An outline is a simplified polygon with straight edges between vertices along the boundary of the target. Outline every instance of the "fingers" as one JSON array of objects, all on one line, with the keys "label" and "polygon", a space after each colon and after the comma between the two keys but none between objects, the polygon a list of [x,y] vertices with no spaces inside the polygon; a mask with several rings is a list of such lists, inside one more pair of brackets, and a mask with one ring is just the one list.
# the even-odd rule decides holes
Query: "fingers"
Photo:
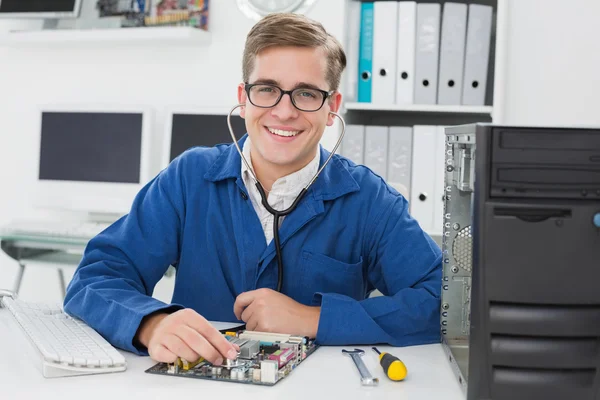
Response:
[{"label": "fingers", "polygon": [[254,312],[255,309],[256,308],[251,305],[245,308],[241,315],[241,320],[245,321],[248,328],[248,322],[251,318]]},{"label": "fingers", "polygon": [[212,325],[203,317],[191,309],[184,309],[173,314],[161,321],[160,325],[153,334],[148,347],[149,354],[155,361],[172,363],[179,357],[192,363],[202,357],[216,365],[222,365],[225,358],[234,359],[238,357],[239,346],[232,344]]},{"label": "fingers", "polygon": [[250,318],[247,322],[246,320],[246,328],[251,331],[257,331],[258,329],[258,323],[259,321],[257,317],[255,316],[254,318]]},{"label": "fingers", "polygon": [[238,354],[239,346],[237,350],[216,328],[209,324],[208,326],[202,334],[211,345],[222,355],[226,358],[231,359],[236,359]]},{"label": "fingers", "polygon": [[[203,317],[189,308],[186,313],[182,313],[183,323],[195,331],[205,340],[209,343],[211,349],[215,349],[224,358],[235,359],[237,356],[237,349],[213,326]],[[208,359],[203,351],[198,353]],[[195,352],[200,350],[194,346]],[[208,348],[207,351],[211,351]]]},{"label": "fingers", "polygon": [[[220,364],[222,363],[223,356],[211,345],[207,339],[202,336],[199,332],[186,325],[181,325],[179,329],[177,330],[176,335],[180,338],[195,352],[200,356],[211,362],[214,362]],[[187,361],[196,361],[197,359]]]},{"label": "fingers", "polygon": [[223,356],[207,339],[196,332],[197,336],[196,349],[205,359],[215,365],[222,365],[224,360]]},{"label": "fingers", "polygon": [[245,308],[253,302],[257,291],[248,291],[250,292],[245,292],[239,295],[236,299],[234,306],[234,313],[236,317],[241,320],[242,318],[242,313]]},{"label": "fingers", "polygon": [[149,354],[152,359],[158,362],[173,363],[177,359],[177,355],[173,353],[164,346],[159,344],[149,347],[148,350]]},{"label": "fingers", "polygon": [[180,338],[177,334],[165,336],[162,345],[167,348],[170,352],[179,357],[186,360],[186,361],[193,362],[199,359],[199,354],[190,347],[190,345]]},{"label": "fingers", "polygon": [[[211,363],[217,365],[222,365],[224,360],[223,354],[210,342],[209,338],[203,336],[198,332],[187,326],[182,326],[179,332],[180,337],[184,339],[189,344],[191,348]],[[237,348],[230,354],[231,349],[228,349],[228,354],[225,357],[233,359],[237,357],[237,353],[239,350],[239,346],[233,346]],[[192,361],[198,360],[196,359]]]}]

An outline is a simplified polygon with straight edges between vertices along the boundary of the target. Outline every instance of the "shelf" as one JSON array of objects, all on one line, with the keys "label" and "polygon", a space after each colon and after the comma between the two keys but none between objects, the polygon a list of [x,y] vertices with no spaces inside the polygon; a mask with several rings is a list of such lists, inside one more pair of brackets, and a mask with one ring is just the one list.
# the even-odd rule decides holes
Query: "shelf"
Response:
[{"label": "shelf", "polygon": [[16,46],[29,45],[35,46],[53,44],[61,45],[68,44],[108,44],[112,45],[123,44],[158,44],[167,42],[173,44],[181,44],[190,43],[197,44],[210,42],[210,33],[200,29],[189,27],[143,27],[141,28],[99,29],[80,30],[76,29],[65,29],[30,31],[12,31],[0,35],[0,45]]},{"label": "shelf", "polygon": [[449,114],[472,114],[490,115],[494,108],[490,106],[475,106],[453,105],[421,105],[417,104],[397,105],[383,105],[368,103],[351,102],[344,105],[347,111],[370,111],[393,112],[416,113]]}]

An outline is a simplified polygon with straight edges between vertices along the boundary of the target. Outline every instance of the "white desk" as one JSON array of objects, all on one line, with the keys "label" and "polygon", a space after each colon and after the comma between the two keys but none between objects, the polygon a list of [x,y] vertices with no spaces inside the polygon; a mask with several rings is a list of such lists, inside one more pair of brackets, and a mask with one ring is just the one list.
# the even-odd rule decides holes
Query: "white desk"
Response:
[{"label": "white desk", "polygon": [[425,400],[460,400],[465,398],[440,345],[430,345],[401,348],[379,347],[380,350],[387,350],[401,358],[408,367],[408,376],[403,382],[393,382],[383,375],[376,353],[367,346],[358,346],[366,352],[363,358],[371,373],[381,379],[378,387],[364,387],[360,385],[358,372],[350,358],[341,353],[342,347],[321,347],[288,376],[272,387],[156,375],[143,372],[155,363],[148,357],[140,357],[123,351],[128,363],[128,370],[120,373],[46,379],[41,374],[41,363],[28,340],[21,333],[20,328],[6,309],[0,309],[0,396],[6,399],[20,398],[27,399],[43,396],[44,400],[61,399],[143,399],[240,398],[247,395],[250,399],[279,400],[362,399]]}]

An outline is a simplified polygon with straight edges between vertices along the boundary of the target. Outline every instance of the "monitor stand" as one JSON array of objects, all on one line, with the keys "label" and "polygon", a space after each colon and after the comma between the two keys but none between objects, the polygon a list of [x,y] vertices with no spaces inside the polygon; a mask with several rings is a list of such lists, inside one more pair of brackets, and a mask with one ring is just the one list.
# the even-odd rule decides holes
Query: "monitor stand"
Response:
[{"label": "monitor stand", "polygon": [[56,19],[46,18],[48,19],[44,19],[43,22],[42,29],[45,30],[54,30],[58,29],[60,19]]}]

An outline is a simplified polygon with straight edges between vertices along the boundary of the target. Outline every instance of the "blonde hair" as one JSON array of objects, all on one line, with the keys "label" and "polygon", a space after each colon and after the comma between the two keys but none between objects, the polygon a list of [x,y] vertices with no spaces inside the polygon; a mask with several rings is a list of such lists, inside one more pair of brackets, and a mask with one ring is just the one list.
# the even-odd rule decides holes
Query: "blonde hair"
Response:
[{"label": "blonde hair", "polygon": [[255,57],[264,49],[274,46],[292,46],[316,48],[320,47],[324,49],[327,57],[327,63],[326,80],[330,86],[329,90],[338,90],[342,73],[346,66],[346,55],[339,41],[329,34],[319,22],[310,19],[303,15],[291,13],[273,13],[265,17],[252,27],[247,36],[243,56],[243,80],[247,83],[254,66]]}]

